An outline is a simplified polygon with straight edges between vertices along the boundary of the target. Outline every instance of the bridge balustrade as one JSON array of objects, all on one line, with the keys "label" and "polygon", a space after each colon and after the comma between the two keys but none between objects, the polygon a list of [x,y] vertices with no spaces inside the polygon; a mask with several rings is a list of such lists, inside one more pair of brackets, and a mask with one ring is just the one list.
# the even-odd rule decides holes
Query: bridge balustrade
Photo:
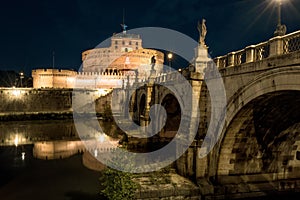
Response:
[{"label": "bridge balustrade", "polygon": [[172,71],[174,72],[163,73],[158,75],[155,79],[155,80],[157,83],[161,83],[168,82],[176,80],[180,80],[181,78],[177,71]]},{"label": "bridge balustrade", "polygon": [[296,32],[289,34],[284,37],[283,38],[283,54],[285,54],[293,52],[298,51],[300,50],[300,31],[296,31]]},{"label": "bridge balustrade", "polygon": [[238,51],[228,53],[227,55],[221,56],[214,58],[214,62],[215,62],[218,68],[223,68],[235,66],[247,63],[255,62],[260,61],[267,58],[295,52],[300,50],[300,30],[295,32],[291,33],[284,36],[278,36],[271,39],[265,42],[260,43],[256,45],[252,45]]}]

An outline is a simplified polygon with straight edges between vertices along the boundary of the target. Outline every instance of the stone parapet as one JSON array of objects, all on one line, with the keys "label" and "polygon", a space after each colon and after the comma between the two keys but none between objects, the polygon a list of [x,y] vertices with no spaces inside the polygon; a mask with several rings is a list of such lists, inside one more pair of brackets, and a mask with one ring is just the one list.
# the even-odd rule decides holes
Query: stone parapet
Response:
[{"label": "stone parapet", "polygon": [[266,59],[270,57],[274,57],[295,52],[300,50],[299,40],[300,38],[300,30],[286,35],[274,37],[269,40],[265,42],[260,43],[256,45],[252,45],[238,51],[228,53],[227,55],[214,58],[214,61],[218,68],[224,68],[237,66],[241,65],[245,63],[250,63],[260,61]]}]

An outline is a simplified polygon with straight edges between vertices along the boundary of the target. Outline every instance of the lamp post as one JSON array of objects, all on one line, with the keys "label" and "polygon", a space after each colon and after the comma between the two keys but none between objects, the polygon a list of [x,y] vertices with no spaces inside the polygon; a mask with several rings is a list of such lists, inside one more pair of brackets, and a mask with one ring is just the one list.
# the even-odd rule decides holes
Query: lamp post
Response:
[{"label": "lamp post", "polygon": [[277,12],[278,18],[277,27],[274,33],[274,36],[282,36],[286,34],[286,26],[282,24],[281,23],[281,10],[282,2],[285,0],[274,0],[277,4]]},{"label": "lamp post", "polygon": [[23,78],[24,80],[24,72],[22,70],[19,74],[20,78],[20,83],[21,87],[23,87],[22,80]]},{"label": "lamp post", "polygon": [[170,68],[172,63],[171,62],[171,61],[173,57],[173,55],[170,51],[170,53],[168,53],[167,58],[168,56],[169,66]]},{"label": "lamp post", "polygon": [[281,25],[281,12],[282,0],[276,0],[276,1],[278,5],[277,7],[278,11],[277,9],[278,19],[278,24],[276,25]]}]

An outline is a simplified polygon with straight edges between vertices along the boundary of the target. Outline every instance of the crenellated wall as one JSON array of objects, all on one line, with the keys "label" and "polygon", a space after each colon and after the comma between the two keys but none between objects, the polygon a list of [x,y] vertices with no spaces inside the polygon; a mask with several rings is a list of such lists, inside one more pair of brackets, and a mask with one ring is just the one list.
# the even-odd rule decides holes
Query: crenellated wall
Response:
[{"label": "crenellated wall", "polygon": [[125,75],[115,70],[109,70],[98,72],[77,72],[70,70],[46,69],[36,69],[32,70],[33,84],[33,88],[60,88],[64,89],[68,88],[72,89],[73,88],[107,89],[116,88],[120,88],[125,87],[128,83],[132,84],[136,81],[140,82],[144,80],[143,78],[137,79],[137,74],[133,71],[127,71]]},{"label": "crenellated wall", "polygon": [[77,74],[77,72],[72,70],[52,69],[34,69],[36,70],[32,70],[33,86],[35,88],[72,88],[73,86],[73,80],[74,78]]}]

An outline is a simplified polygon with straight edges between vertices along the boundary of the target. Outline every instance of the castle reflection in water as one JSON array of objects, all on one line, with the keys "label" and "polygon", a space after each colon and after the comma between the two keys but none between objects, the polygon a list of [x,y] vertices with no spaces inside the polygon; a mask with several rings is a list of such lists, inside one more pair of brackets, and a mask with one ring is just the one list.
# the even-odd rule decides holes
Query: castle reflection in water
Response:
[{"label": "castle reflection in water", "polygon": [[[88,138],[81,140],[77,134],[73,120],[45,120],[41,121],[26,121],[4,122],[0,122],[0,128],[2,132],[0,136],[0,146],[4,147],[9,146],[21,147],[25,145],[32,145],[32,156],[38,159],[48,160],[55,159],[61,159],[68,158],[77,154],[83,154],[83,163],[87,168],[100,171],[104,169],[105,166],[95,159],[99,154],[110,151],[117,146],[118,140],[110,138],[109,136],[95,132],[88,134]],[[98,140],[99,145],[92,149],[87,149],[85,143],[94,142]],[[24,160],[26,159],[26,153],[20,150],[15,156]],[[106,128],[110,126],[109,122],[106,122]]]}]

